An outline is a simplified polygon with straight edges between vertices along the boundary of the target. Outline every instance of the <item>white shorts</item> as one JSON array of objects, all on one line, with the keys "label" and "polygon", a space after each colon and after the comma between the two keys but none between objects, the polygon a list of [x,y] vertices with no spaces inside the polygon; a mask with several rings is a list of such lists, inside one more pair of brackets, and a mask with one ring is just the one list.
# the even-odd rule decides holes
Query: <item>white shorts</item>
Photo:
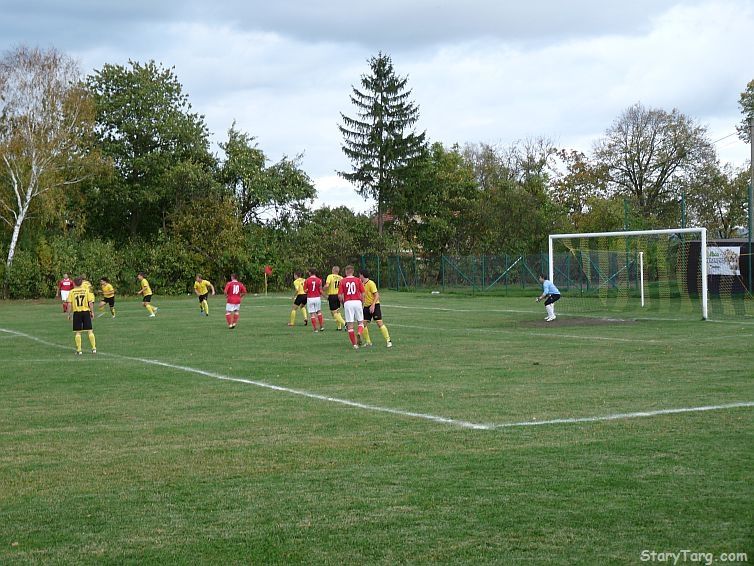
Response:
[{"label": "white shorts", "polygon": [[363,306],[361,301],[357,300],[349,300],[344,303],[344,318],[347,323],[359,322],[363,322]]},{"label": "white shorts", "polygon": [[317,297],[318,298],[307,298],[307,310],[309,313],[316,312],[321,312],[321,298]]},{"label": "white shorts", "polygon": [[236,304],[226,303],[226,312],[238,312],[240,309],[240,304]]},{"label": "white shorts", "polygon": [[62,302],[67,302],[70,291],[61,290],[60,293],[61,298]]}]

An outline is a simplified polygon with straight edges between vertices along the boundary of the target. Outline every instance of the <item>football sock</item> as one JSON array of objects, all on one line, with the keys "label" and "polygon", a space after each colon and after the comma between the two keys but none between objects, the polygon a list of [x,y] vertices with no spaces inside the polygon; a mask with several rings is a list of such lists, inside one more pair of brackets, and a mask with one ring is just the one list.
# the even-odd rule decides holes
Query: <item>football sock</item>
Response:
[{"label": "football sock", "polygon": [[110,310],[110,311],[113,317],[114,315],[115,317],[116,311],[115,307],[111,307]]},{"label": "football sock", "polygon": [[348,331],[349,338],[353,346],[357,344],[356,336],[353,328],[349,328]]},{"label": "football sock", "polygon": [[206,314],[209,314],[208,303],[205,299],[201,304],[203,312]]},{"label": "football sock", "polygon": [[359,335],[363,335],[364,330],[364,326],[363,323],[359,323],[358,328],[358,333]]},{"label": "football sock", "polygon": [[308,318],[308,314],[307,310],[305,306],[302,306],[301,308],[303,315],[304,320],[306,320]]},{"label": "football sock", "polygon": [[81,351],[82,339],[80,334],[76,333],[74,337],[75,339],[76,349],[79,353]]},{"label": "football sock", "polygon": [[226,313],[226,315],[225,315],[228,326],[231,326],[232,324],[233,317],[231,313]]},{"label": "football sock", "polygon": [[289,323],[292,327],[295,323],[296,315],[296,310],[291,310],[290,319]]},{"label": "football sock", "polygon": [[155,310],[155,309],[152,305],[148,304],[146,304],[146,308],[150,314],[154,314]]},{"label": "football sock", "polygon": [[369,331],[367,325],[364,325],[363,330],[363,337],[367,344],[370,344],[371,342]]},{"label": "football sock", "polygon": [[93,331],[88,331],[88,338],[90,345],[92,349],[96,349],[96,341],[95,336]]},{"label": "football sock", "polygon": [[320,311],[317,316],[320,328],[323,328],[324,322],[323,314]]},{"label": "football sock", "polygon": [[335,315],[334,313],[334,318],[336,321],[339,329],[343,328],[346,324],[345,321],[340,313],[336,311]]},{"label": "football sock", "polygon": [[380,327],[380,331],[384,338],[386,342],[390,342],[390,336],[387,328],[384,324]]}]

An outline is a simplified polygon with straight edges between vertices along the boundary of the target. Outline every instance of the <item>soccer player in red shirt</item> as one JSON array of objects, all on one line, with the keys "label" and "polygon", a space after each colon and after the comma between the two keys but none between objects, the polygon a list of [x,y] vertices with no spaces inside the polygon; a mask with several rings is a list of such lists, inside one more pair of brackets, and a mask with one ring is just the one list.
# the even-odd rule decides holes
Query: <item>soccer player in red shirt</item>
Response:
[{"label": "soccer player in red shirt", "polygon": [[231,279],[226,285],[223,292],[226,296],[226,319],[229,329],[234,329],[238,323],[241,300],[247,293],[245,286],[237,280],[238,275],[231,273]]},{"label": "soccer player in red shirt", "polygon": [[321,299],[323,291],[322,280],[318,277],[315,269],[310,269],[307,271],[308,277],[303,284],[307,295],[307,310],[311,317],[312,326],[314,333],[318,332],[317,324],[319,324],[319,330],[324,331],[324,322],[321,306]]},{"label": "soccer player in red shirt", "polygon": [[354,271],[353,266],[349,265],[345,267],[346,276],[341,281],[338,289],[339,293],[339,297],[344,306],[344,313],[347,326],[348,335],[354,349],[358,349],[357,337],[354,331],[354,322],[358,322],[358,341],[359,343],[364,329],[363,304],[364,286],[361,280],[353,275]]},{"label": "soccer player in red shirt", "polygon": [[73,280],[70,279],[68,274],[64,273],[62,279],[58,283],[58,290],[55,297],[60,297],[62,301],[63,310],[64,314],[68,312],[68,298],[70,291],[75,287]]}]

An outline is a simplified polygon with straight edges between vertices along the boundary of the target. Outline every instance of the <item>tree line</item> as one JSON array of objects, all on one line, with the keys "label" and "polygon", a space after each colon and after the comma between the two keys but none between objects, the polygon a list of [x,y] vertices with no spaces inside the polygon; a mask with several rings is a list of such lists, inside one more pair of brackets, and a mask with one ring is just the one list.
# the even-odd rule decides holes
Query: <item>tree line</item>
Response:
[{"label": "tree line", "polygon": [[[396,73],[390,56],[380,53],[369,60],[369,68],[351,94],[352,111],[341,113],[342,148],[353,167],[341,173],[361,195],[377,202],[374,217],[341,207],[312,209],[315,189],[297,154],[272,164],[251,134],[230,123],[218,155],[213,154],[205,118],[194,110],[174,70],[152,61],[107,64],[84,77],[74,61],[60,51],[21,46],[0,58],[0,238],[6,256],[1,268],[4,294],[13,297],[47,296],[62,271],[109,276],[124,293],[135,289],[134,273],[145,270],[161,293],[182,293],[197,272],[220,282],[235,270],[253,286],[261,284],[264,265],[273,265],[272,288],[286,285],[293,269],[367,254],[410,253],[423,256],[517,253],[541,252],[549,233],[679,225],[684,210],[690,225],[704,225],[720,237],[731,236],[746,220],[746,171],[721,166],[705,128],[681,112],[633,105],[616,118],[589,154],[555,147],[546,137],[502,146],[478,143],[446,146],[413,129],[420,116],[406,77]],[[754,112],[754,80],[748,84],[740,100],[745,122]],[[739,133],[745,140],[749,130],[739,124]]]}]

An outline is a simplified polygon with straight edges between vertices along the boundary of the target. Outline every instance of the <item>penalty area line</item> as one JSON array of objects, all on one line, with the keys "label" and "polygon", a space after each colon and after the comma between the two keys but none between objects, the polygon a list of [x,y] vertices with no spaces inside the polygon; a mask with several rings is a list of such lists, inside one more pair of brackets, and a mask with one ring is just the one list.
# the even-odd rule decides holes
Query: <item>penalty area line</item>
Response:
[{"label": "penalty area line", "polygon": [[[276,385],[260,381],[223,375],[218,373],[161,361],[103,352],[97,355],[158,366],[212,378],[219,380],[246,384],[270,390],[374,412],[386,413],[398,416],[425,420],[442,424],[477,430],[496,430],[548,425],[588,423],[653,417],[658,416],[754,407],[754,402],[738,402],[725,404],[612,414],[597,416],[524,421],[504,423],[477,423],[429,414],[373,405]],[[0,328],[0,332],[28,339],[55,348],[67,350],[72,349],[22,332]]]},{"label": "penalty area line", "polygon": [[599,416],[587,417],[566,418],[552,419],[539,421],[537,420],[507,423],[495,424],[489,425],[491,429],[497,429],[546,425],[590,423],[607,421],[622,420],[687,413],[713,411],[740,408],[747,408],[754,407],[754,402],[736,402],[734,403],[671,409],[664,409],[649,411],[643,411],[627,413],[619,413]]},{"label": "penalty area line", "polygon": [[[96,355],[137,362],[149,365],[158,366],[212,378],[219,380],[246,384],[270,390],[346,406],[363,410],[392,414],[397,416],[421,419],[447,425],[452,425],[464,428],[482,430],[491,430],[491,425],[481,424],[429,414],[402,410],[363,403],[272,384],[265,382],[230,376],[186,366],[150,359],[127,356],[111,353],[100,352]],[[16,331],[0,328],[0,332],[29,339],[48,346],[67,350],[71,348],[62,345],[47,341],[31,335]]]}]

